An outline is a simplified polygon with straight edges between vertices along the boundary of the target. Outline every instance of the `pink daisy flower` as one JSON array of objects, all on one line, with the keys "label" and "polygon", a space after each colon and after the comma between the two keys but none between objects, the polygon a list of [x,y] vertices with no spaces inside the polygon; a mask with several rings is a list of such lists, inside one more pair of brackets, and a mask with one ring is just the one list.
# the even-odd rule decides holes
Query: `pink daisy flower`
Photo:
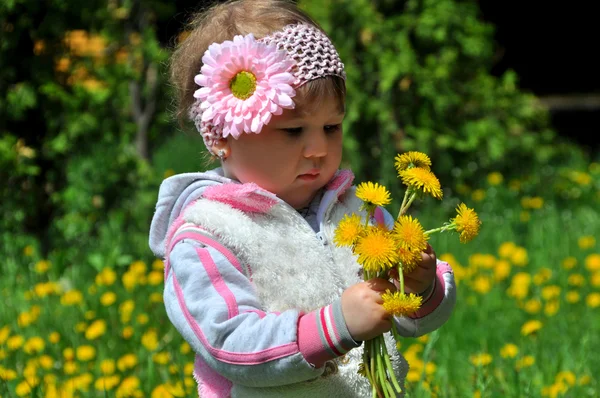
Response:
[{"label": "pink daisy flower", "polygon": [[220,44],[215,43],[209,46],[202,59],[203,65],[199,74],[195,76],[195,83],[202,87],[194,92],[194,97],[201,101],[200,109],[202,122],[223,126],[222,134],[224,138],[231,134],[235,139],[245,132],[259,133],[264,125],[268,124],[272,115],[280,115],[284,109],[294,109],[293,97],[297,94],[292,86],[295,79],[290,70],[296,63],[282,50],[278,50],[275,44],[269,45],[256,41],[251,33],[245,36],[235,36],[233,41],[226,41]]}]

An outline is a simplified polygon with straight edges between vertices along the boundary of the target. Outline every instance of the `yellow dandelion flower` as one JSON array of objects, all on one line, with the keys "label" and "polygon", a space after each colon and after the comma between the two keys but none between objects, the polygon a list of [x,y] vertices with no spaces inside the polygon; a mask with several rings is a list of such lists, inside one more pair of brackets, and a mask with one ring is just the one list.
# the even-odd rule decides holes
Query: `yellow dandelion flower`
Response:
[{"label": "yellow dandelion flower", "polygon": [[410,151],[402,154],[397,155],[395,158],[395,166],[398,172],[399,173],[410,168],[416,168],[414,167],[430,170],[431,162],[429,156],[421,152],[414,151]]},{"label": "yellow dandelion flower", "polygon": [[414,294],[404,294],[398,291],[394,292],[388,290],[382,294],[383,304],[384,309],[390,314],[397,316],[402,316],[412,314],[420,308],[422,301],[422,297]]},{"label": "yellow dandelion flower", "polygon": [[105,359],[100,362],[100,370],[103,375],[110,375],[114,373],[116,368],[116,364],[114,360],[112,359]]},{"label": "yellow dandelion flower", "polygon": [[433,172],[429,170],[421,168],[412,168],[400,172],[400,176],[404,184],[414,189],[419,190],[426,194],[428,194],[437,199],[442,199],[443,195],[440,182]]},{"label": "yellow dandelion flower", "polygon": [[134,368],[138,363],[138,359],[136,355],[129,353],[131,354],[126,354],[121,357],[117,360],[117,367],[122,373],[126,370]]},{"label": "yellow dandelion flower", "polygon": [[600,307],[600,293],[594,292],[589,294],[586,298],[586,302],[587,306],[591,308],[595,308]]},{"label": "yellow dandelion flower", "polygon": [[95,347],[88,345],[85,345],[77,347],[76,352],[76,356],[78,360],[82,362],[89,361],[95,358],[96,354],[96,350]]},{"label": "yellow dandelion flower", "polygon": [[536,332],[542,328],[543,326],[542,322],[538,320],[532,320],[527,322],[522,326],[521,330],[521,334],[525,336],[527,336]]},{"label": "yellow dandelion flower", "polygon": [[160,271],[154,270],[148,274],[148,282],[151,286],[155,286],[159,285],[163,283],[164,275],[162,271]]},{"label": "yellow dandelion flower", "polygon": [[117,294],[111,291],[107,292],[103,293],[100,298],[100,303],[104,306],[109,306],[115,303],[117,299]]},{"label": "yellow dandelion flower", "polygon": [[413,251],[424,251],[427,247],[428,236],[425,235],[424,230],[418,219],[413,218],[409,215],[404,215],[397,219],[395,223],[393,236],[397,239],[401,246]]},{"label": "yellow dandelion flower", "polygon": [[23,349],[26,354],[32,354],[39,353],[43,351],[45,347],[45,342],[42,338],[38,336],[36,336],[29,338],[24,344]]},{"label": "yellow dandelion flower", "polygon": [[17,372],[11,369],[4,368],[0,367],[0,380],[6,381],[10,381],[13,380],[17,378]]},{"label": "yellow dandelion flower", "polygon": [[108,286],[112,285],[116,280],[117,276],[116,272],[110,268],[103,268],[96,276],[95,281],[97,285],[101,285]]},{"label": "yellow dandelion flower", "polygon": [[124,327],[121,334],[123,338],[128,340],[129,339],[133,336],[134,332],[134,331],[133,327],[129,326]]},{"label": "yellow dandelion flower", "polygon": [[335,231],[334,238],[334,243],[339,246],[351,246],[355,245],[358,239],[363,232],[365,228],[360,216],[356,214],[352,214],[350,215],[346,215],[343,217]]},{"label": "yellow dandelion flower", "polygon": [[152,357],[153,362],[154,362],[158,364],[163,365],[168,364],[171,359],[170,354],[167,352],[159,352],[155,354]]},{"label": "yellow dandelion flower", "polygon": [[399,260],[402,264],[402,268],[405,273],[409,273],[415,269],[422,259],[421,253],[420,251],[412,250],[402,247],[397,247],[397,255]]},{"label": "yellow dandelion flower", "polygon": [[591,272],[600,271],[600,254],[596,253],[594,253],[587,256],[584,261],[585,267],[587,270]]},{"label": "yellow dandelion flower", "polygon": [[101,319],[96,319],[92,324],[88,326],[85,332],[85,338],[88,340],[94,340],[101,336],[105,334],[107,326],[105,321]]},{"label": "yellow dandelion flower", "polygon": [[185,355],[190,353],[191,351],[191,347],[187,342],[183,342],[180,346],[180,353]]},{"label": "yellow dandelion flower", "polygon": [[51,264],[50,261],[46,260],[41,260],[37,262],[34,267],[35,272],[41,274],[45,273],[51,268]]},{"label": "yellow dandelion flower", "polygon": [[519,351],[519,349],[516,345],[511,343],[507,343],[502,347],[500,351],[500,355],[504,358],[515,358]]},{"label": "yellow dandelion flower", "polygon": [[475,366],[485,366],[489,365],[492,361],[493,360],[492,356],[488,353],[477,353],[479,354],[471,355],[469,359],[471,363]]},{"label": "yellow dandelion flower", "polygon": [[7,325],[1,328],[0,329],[0,345],[3,345],[10,335],[10,329]]},{"label": "yellow dandelion flower", "polygon": [[30,396],[31,393],[32,395],[32,387],[27,381],[23,381],[19,383],[18,383],[15,389],[15,392],[18,397]]},{"label": "yellow dandelion flower", "polygon": [[135,376],[130,376],[125,378],[124,378],[121,384],[117,390],[116,395],[118,397],[140,396],[144,396],[140,390],[141,383],[140,379]]},{"label": "yellow dandelion flower", "polygon": [[531,355],[527,355],[517,361],[515,366],[518,370],[519,369],[532,366],[535,362],[535,358]]},{"label": "yellow dandelion flower", "polygon": [[391,197],[389,192],[386,187],[381,185],[377,183],[369,182],[365,182],[359,184],[356,189],[356,196],[363,201],[366,205],[371,206],[385,206],[391,202]]},{"label": "yellow dandelion flower", "polygon": [[590,235],[586,236],[583,236],[579,237],[578,241],[578,245],[580,249],[584,250],[589,249],[594,247],[596,243],[595,237]]},{"label": "yellow dandelion flower", "polygon": [[578,291],[570,291],[566,293],[565,298],[568,303],[573,304],[579,302],[581,297]]},{"label": "yellow dandelion flower", "polygon": [[487,180],[490,185],[497,185],[501,184],[503,180],[503,176],[501,173],[497,172],[493,172],[489,174],[488,173]]},{"label": "yellow dandelion flower", "polygon": [[474,210],[469,208],[462,202],[456,209],[458,215],[450,221],[456,225],[456,229],[460,236],[460,240],[462,243],[466,243],[472,240],[476,236],[478,235],[481,224],[477,214]]},{"label": "yellow dandelion flower", "polygon": [[81,291],[77,290],[70,290],[62,295],[60,300],[62,305],[65,306],[75,305],[79,304],[83,302],[83,295]]},{"label": "yellow dandelion flower", "polygon": [[355,252],[358,256],[358,261],[366,271],[372,271],[376,272],[390,268],[397,264],[398,260],[398,252],[395,241],[388,232],[382,229],[373,227],[366,230],[365,235],[360,238],[355,248]]},{"label": "yellow dandelion flower", "polygon": [[159,344],[158,334],[157,334],[156,330],[152,329],[151,329],[146,332],[143,335],[141,339],[142,344],[147,350],[152,351],[156,350],[158,348]]},{"label": "yellow dandelion flower", "polygon": [[48,341],[54,344],[58,343],[60,340],[60,335],[59,333],[54,331],[55,332],[51,332],[48,337]]},{"label": "yellow dandelion flower", "polygon": [[120,376],[116,375],[108,375],[106,376],[102,376],[96,379],[94,385],[96,390],[101,391],[109,391],[115,388],[119,384],[120,380]]},{"label": "yellow dandelion flower", "polygon": [[9,336],[6,342],[6,345],[9,350],[10,351],[14,351],[18,349],[22,346],[24,342],[24,338],[19,335]]}]

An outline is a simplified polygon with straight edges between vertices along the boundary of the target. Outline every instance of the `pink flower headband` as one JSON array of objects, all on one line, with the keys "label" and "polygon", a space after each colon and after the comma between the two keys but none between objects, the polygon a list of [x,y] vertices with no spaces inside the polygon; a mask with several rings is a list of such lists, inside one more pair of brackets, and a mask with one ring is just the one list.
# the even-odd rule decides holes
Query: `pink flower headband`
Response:
[{"label": "pink flower headband", "polygon": [[201,87],[193,93],[196,100],[190,109],[190,115],[210,152],[213,142],[231,135],[236,139],[243,133],[260,133],[263,126],[269,123],[272,115],[280,115],[284,109],[293,109],[295,104],[292,98],[296,95],[295,89],[312,80],[329,75],[338,76],[345,79],[344,65],[330,39],[317,28],[307,24],[286,25],[283,29],[257,41],[252,34],[235,36],[232,41],[211,44],[202,59],[203,65],[200,72],[193,80]]}]

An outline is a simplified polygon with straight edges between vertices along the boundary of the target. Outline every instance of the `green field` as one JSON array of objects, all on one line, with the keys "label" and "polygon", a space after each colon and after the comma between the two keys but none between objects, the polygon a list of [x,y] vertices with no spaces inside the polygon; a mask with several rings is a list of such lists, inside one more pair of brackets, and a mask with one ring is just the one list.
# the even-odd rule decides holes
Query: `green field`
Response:
[{"label": "green field", "polygon": [[[476,209],[483,223],[480,235],[468,244],[461,244],[454,234],[435,235],[431,240],[439,258],[449,261],[454,268],[459,290],[457,306],[449,322],[437,331],[417,339],[407,339],[400,345],[411,366],[406,388],[410,397],[599,397],[600,343],[600,243],[597,236],[600,230],[599,197],[594,187],[600,177],[600,166],[594,163],[571,179],[572,186],[562,187],[582,195],[543,197],[525,195],[518,181],[503,181],[499,174],[491,173],[481,187],[461,187],[449,201],[459,199]],[[117,269],[105,268],[98,270],[87,264],[54,264],[51,259],[40,258],[35,246],[19,248],[21,255],[4,259],[4,273],[0,283],[3,304],[0,308],[0,397],[74,397],[149,397],[193,396],[196,389],[192,376],[193,354],[168,321],[162,304],[163,264],[149,256]],[[419,217],[426,228],[438,226],[447,215],[448,208],[425,202],[419,208]]]}]

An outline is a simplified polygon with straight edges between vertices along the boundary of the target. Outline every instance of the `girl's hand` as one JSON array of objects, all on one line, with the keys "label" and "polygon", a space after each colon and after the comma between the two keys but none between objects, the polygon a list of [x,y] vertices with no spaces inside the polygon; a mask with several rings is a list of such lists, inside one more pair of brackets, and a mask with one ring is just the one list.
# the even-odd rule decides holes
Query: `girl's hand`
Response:
[{"label": "girl's hand", "polygon": [[428,243],[428,246],[424,252],[422,252],[422,260],[414,270],[404,275],[404,281],[405,293],[410,294],[408,293],[422,294],[430,288],[434,281],[436,274],[436,266],[437,260],[436,255],[432,247]]},{"label": "girl's hand", "polygon": [[397,291],[396,287],[390,282],[386,280],[378,278],[374,278],[367,281],[361,282],[351,286],[342,293],[341,300],[342,312],[349,332],[355,341],[361,341],[369,340],[390,330],[392,326],[391,317],[385,310],[382,305],[383,301],[381,296],[386,290]]}]

